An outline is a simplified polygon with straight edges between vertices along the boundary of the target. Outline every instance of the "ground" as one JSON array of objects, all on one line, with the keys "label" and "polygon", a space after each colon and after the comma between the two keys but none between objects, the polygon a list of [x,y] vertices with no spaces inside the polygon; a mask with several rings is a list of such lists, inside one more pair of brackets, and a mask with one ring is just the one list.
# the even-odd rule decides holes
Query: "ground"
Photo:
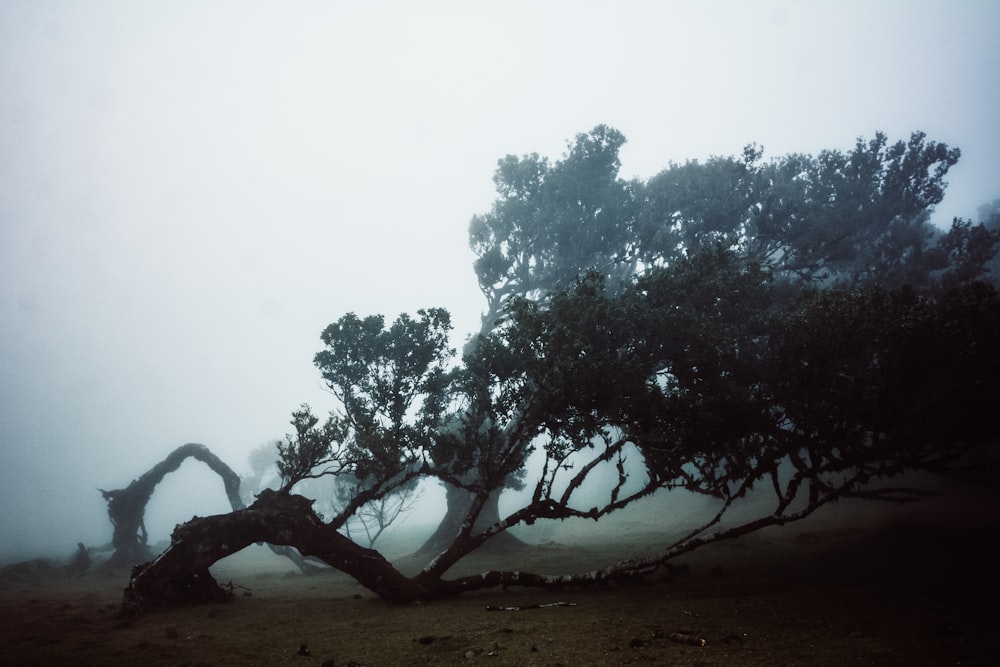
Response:
[{"label": "ground", "polygon": [[[934,500],[915,505],[871,510],[868,505],[843,503],[811,521],[704,548],[680,559],[689,572],[659,573],[642,582],[556,591],[516,588],[480,592],[429,604],[399,606],[382,601],[341,574],[298,576],[285,561],[246,552],[212,568],[220,582],[232,581],[236,595],[232,602],[171,610],[128,619],[118,613],[124,578],[96,575],[69,578],[9,577],[0,582],[0,665],[370,665],[682,665],[1000,665],[997,555],[1000,533],[995,504],[970,506]],[[556,572],[577,571],[658,546],[660,536],[636,524],[619,533],[561,538],[523,551],[480,557],[463,565],[463,573],[500,566]],[[706,642],[701,647],[674,640],[673,634]]]}]

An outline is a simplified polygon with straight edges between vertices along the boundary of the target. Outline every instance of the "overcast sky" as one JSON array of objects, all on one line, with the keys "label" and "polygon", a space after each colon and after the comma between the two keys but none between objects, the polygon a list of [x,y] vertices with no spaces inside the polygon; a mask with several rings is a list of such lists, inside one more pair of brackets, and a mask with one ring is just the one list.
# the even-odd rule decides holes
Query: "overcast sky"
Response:
[{"label": "overcast sky", "polygon": [[[321,329],[347,312],[397,314],[439,305],[453,311],[457,342],[477,327],[481,306],[466,238],[468,221],[493,201],[492,173],[499,157],[534,152],[558,159],[571,136],[604,122],[625,133],[622,176],[648,178],[672,161],[736,153],[750,141],[763,144],[766,156],[849,147],[880,129],[897,141],[916,129],[963,151],[935,220],[975,216],[977,206],[1000,196],[1000,3],[989,0],[904,1],[568,2],[179,2],[2,0],[0,15],[0,508],[0,556],[54,549],[69,555],[78,539],[93,544],[110,539],[105,507],[95,487],[120,488],[181,443],[204,442],[241,472],[249,449],[287,433],[290,412],[305,401],[324,411],[332,404],[312,363]],[[220,483],[191,472],[179,488],[191,500],[191,484],[214,485],[202,508],[160,507],[171,523],[226,509]]]}]

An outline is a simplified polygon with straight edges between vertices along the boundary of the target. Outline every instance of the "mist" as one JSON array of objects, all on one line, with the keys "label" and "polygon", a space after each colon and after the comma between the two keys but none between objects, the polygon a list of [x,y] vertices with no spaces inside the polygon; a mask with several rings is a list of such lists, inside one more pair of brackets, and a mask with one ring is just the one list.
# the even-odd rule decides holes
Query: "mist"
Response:
[{"label": "mist", "polygon": [[[893,142],[918,129],[963,151],[934,220],[941,227],[1000,196],[1000,81],[1000,5],[984,2],[647,3],[643,2],[374,3],[356,7],[335,3],[214,2],[210,3],[42,2],[11,0],[0,5],[0,450],[0,561],[39,555],[69,555],[77,542],[101,545],[112,535],[100,489],[122,488],[182,443],[202,442],[241,474],[251,449],[288,433],[290,413],[305,401],[320,415],[334,405],[312,363],[322,328],[346,313],[396,315],[439,305],[452,311],[456,348],[478,327],[482,305],[467,243],[468,221],[494,201],[492,174],[499,157],[534,152],[558,159],[570,138],[601,123],[617,127],[630,139],[622,152],[622,177],[649,178],[672,162],[738,153],[750,141],[764,145],[765,156],[850,148],[856,138],[884,130]],[[151,543],[166,538],[176,522],[229,510],[219,478],[190,460],[159,487],[146,515]],[[431,485],[408,521],[422,530],[443,512],[442,495]]]}]

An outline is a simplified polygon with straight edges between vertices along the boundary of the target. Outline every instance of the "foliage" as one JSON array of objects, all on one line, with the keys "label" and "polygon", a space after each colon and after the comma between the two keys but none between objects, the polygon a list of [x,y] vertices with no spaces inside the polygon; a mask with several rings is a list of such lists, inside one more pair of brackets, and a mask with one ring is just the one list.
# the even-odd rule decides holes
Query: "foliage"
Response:
[{"label": "foliage", "polygon": [[[583,583],[634,575],[703,544],[806,517],[824,504],[849,496],[907,502],[921,492],[884,484],[908,470],[948,471],[968,451],[997,443],[1000,400],[1000,295],[982,280],[1000,242],[997,228],[956,219],[948,232],[936,231],[928,221],[960,152],[916,134],[891,145],[881,132],[850,150],[764,160],[761,147],[749,145],[741,155],[671,166],[645,183],[618,178],[621,133],[602,125],[576,137],[561,160],[509,156],[498,162],[496,203],[469,226],[477,276],[488,306],[480,332],[471,338],[458,365],[448,344],[450,317],[442,308],[401,315],[387,328],[382,316],[345,315],[321,334],[325,347],[314,359],[339,406],[322,425],[306,405],[292,415],[295,432],[278,447],[282,492],[262,494],[253,508],[228,524],[239,539],[219,541],[218,554],[273,534],[342,568],[391,599],[432,597],[490,585]],[[443,575],[461,558],[516,525],[574,517],[599,519],[649,495],[678,488],[712,499],[718,512],[659,554],[564,578],[503,571],[449,581]],[[373,552],[361,553],[337,532],[395,496],[403,508],[407,491],[424,476],[442,480],[469,499],[437,555],[415,577],[405,577]],[[337,515],[325,521],[288,493],[298,481],[327,475],[347,482]],[[527,481],[531,497],[506,517],[481,522],[502,490]],[[772,504],[754,517],[724,525],[734,503],[759,490]],[[595,477],[608,481],[602,496],[581,492]],[[526,463],[536,453],[542,468],[527,476]],[[381,528],[376,515],[370,542]]]},{"label": "foliage", "polygon": [[[982,205],[978,208],[979,224],[996,235],[1000,235],[1000,197],[987,204]],[[987,277],[995,282],[1000,281],[1000,253],[994,255],[985,265]]]},{"label": "foliage", "polygon": [[938,244],[938,249],[942,256],[942,262],[946,267],[941,273],[941,283],[946,289],[981,279],[990,271],[990,264],[995,261],[997,250],[1000,245],[1000,216],[992,222],[992,229],[984,224],[974,226],[967,220],[955,218],[948,233],[941,238]]},{"label": "foliage", "polygon": [[338,527],[371,502],[398,491],[424,471],[428,455],[439,436],[438,427],[449,406],[453,376],[447,366],[454,353],[448,345],[450,315],[443,309],[420,310],[416,319],[403,313],[386,329],[383,316],[371,316],[361,319],[351,312],[325,329],[321,337],[326,347],[314,359],[329,389],[340,404],[321,428],[307,406],[292,416],[296,431],[281,448],[279,465],[287,492],[297,480],[331,474],[365,481],[330,523]]},{"label": "foliage", "polygon": [[713,243],[721,243],[754,261],[767,264],[778,278],[800,282],[852,285],[876,283],[886,286],[923,286],[929,282],[931,272],[942,267],[941,258],[929,245],[935,235],[928,212],[943,199],[947,170],[957,162],[961,152],[936,142],[927,142],[924,133],[914,132],[908,141],[891,144],[882,132],[867,142],[859,138],[852,151],[824,150],[816,156],[792,154],[764,163],[760,146],[748,145],[740,158],[715,157],[702,164],[695,161],[669,167],[647,183],[648,205],[637,234],[647,242],[641,253],[646,262],[663,263]]},{"label": "foliage", "polygon": [[434,430],[448,406],[451,377],[447,369],[448,361],[454,353],[448,346],[448,334],[451,328],[450,315],[443,309],[420,310],[416,320],[404,313],[386,330],[382,316],[371,316],[361,319],[351,313],[328,327],[321,337],[327,347],[314,358],[329,389],[342,405],[341,424],[350,443],[349,450],[357,476],[390,477],[418,459],[433,444]]},{"label": "foliage", "polygon": [[639,183],[623,181],[617,177],[620,166],[618,151],[625,142],[624,134],[601,124],[589,133],[577,135],[563,159],[553,163],[535,154],[518,157],[509,155],[500,160],[494,177],[498,198],[488,213],[473,217],[470,227],[470,244],[477,257],[474,267],[489,310],[484,316],[484,330],[490,330],[508,299],[518,295],[542,296],[553,289],[570,287],[582,269],[593,268],[609,273],[626,275],[630,272],[627,249],[632,241],[632,220],[637,210]]},{"label": "foliage", "polygon": [[[968,323],[995,319],[996,294],[976,281],[997,249],[998,232],[957,219],[946,234],[933,230],[928,215],[944,194],[945,176],[960,152],[913,132],[908,142],[890,143],[882,132],[848,150],[763,160],[763,148],[751,144],[739,155],[673,165],[645,183],[618,178],[623,134],[601,125],[569,144],[567,154],[554,163],[535,154],[501,159],[496,172],[497,202],[469,225],[476,272],[488,306],[482,329],[466,347],[461,366],[449,370],[443,311],[422,311],[419,322],[403,316],[387,331],[381,318],[347,316],[323,333],[327,349],[315,358],[343,409],[352,469],[377,481],[367,499],[385,492],[381,483],[417,469],[467,491],[473,499],[458,535],[430,570],[433,575],[510,525],[549,517],[602,516],[661,488],[683,488],[731,503],[766,480],[776,495],[774,520],[786,519],[786,512],[860,492],[871,479],[915,468],[943,468],[971,444],[987,441],[993,432],[979,418],[998,403],[989,374],[997,365],[988,329]],[[492,527],[472,530],[488,497],[525,475],[524,464],[535,450],[545,455],[529,504]],[[589,475],[611,465],[618,473],[604,506],[580,508],[574,498]],[[962,426],[943,429],[932,422],[947,413],[962,414]],[[972,368],[962,354],[940,354],[964,346],[977,361]],[[969,386],[989,389],[969,395]]]},{"label": "foliage", "polygon": [[[609,295],[598,280],[583,281],[573,292],[556,296],[547,307],[522,301],[514,316],[515,324],[501,335],[507,349],[521,358],[520,371],[530,378],[544,406],[540,420],[549,438],[548,452],[558,460],[603,438],[607,449],[627,440],[644,454],[648,487],[685,488],[729,501],[743,495],[762,479],[772,480],[783,512],[804,482],[825,499],[863,492],[862,486],[873,478],[914,469],[943,469],[971,446],[995,439],[998,430],[989,417],[1000,403],[1000,350],[993,339],[1000,323],[1000,301],[993,287],[976,282],[933,298],[923,298],[906,289],[890,291],[875,287],[807,293],[792,305],[769,305],[773,283],[759,267],[744,264],[728,251],[704,252],[671,268],[647,273],[625,295]],[[788,484],[779,484],[779,471],[795,470]],[[555,500],[545,492],[555,486],[550,480],[537,497]]]},{"label": "foliage", "polygon": [[800,453],[797,463],[810,475],[851,472],[862,483],[873,477],[894,474],[910,469],[940,470],[953,462],[972,445],[988,443],[998,434],[990,416],[1000,403],[1000,348],[993,339],[1000,323],[1000,301],[995,287],[974,282],[932,298],[920,298],[907,289],[889,292],[874,288],[847,293],[825,292],[812,295],[781,320],[772,338],[779,357],[773,374],[776,379],[775,401],[782,405],[787,421],[786,428]]},{"label": "foliage", "polygon": [[346,429],[343,421],[332,415],[321,427],[317,417],[312,414],[309,405],[303,404],[299,410],[293,412],[291,423],[295,429],[295,435],[286,435],[285,442],[277,444],[278,455],[277,466],[281,479],[281,490],[287,492],[300,481],[325,475],[335,475],[347,471],[353,462],[347,449],[343,444]]}]

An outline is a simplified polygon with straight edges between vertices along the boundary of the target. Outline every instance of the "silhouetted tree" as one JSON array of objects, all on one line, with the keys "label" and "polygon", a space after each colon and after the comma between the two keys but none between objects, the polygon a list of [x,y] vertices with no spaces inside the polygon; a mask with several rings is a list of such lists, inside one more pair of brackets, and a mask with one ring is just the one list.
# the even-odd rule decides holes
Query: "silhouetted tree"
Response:
[{"label": "silhouetted tree", "polygon": [[[494,177],[498,197],[488,213],[474,216],[469,227],[470,245],[477,258],[473,266],[486,303],[480,330],[466,348],[471,350],[478,336],[487,335],[499,325],[506,303],[521,296],[542,300],[551,292],[571,286],[582,272],[598,269],[620,281],[625,280],[634,272],[634,220],[639,203],[636,199],[640,184],[619,179],[619,151],[626,141],[622,132],[601,124],[588,133],[580,133],[568,145],[566,155],[554,163],[535,154],[518,157],[509,155],[499,161]],[[475,505],[474,525],[482,529],[500,521],[499,499],[505,489],[520,490],[524,488],[522,469],[515,468],[503,486],[495,488],[479,508],[472,491],[465,486],[476,481],[469,479],[459,484],[445,483],[447,512],[438,527],[417,553],[431,556],[448,547]],[[437,461],[464,461],[467,476],[478,474],[473,463],[478,456],[491,454],[468,448],[466,439],[445,439],[435,450]],[[491,546],[519,546],[521,541],[506,533],[491,542]]]},{"label": "silhouetted tree", "polygon": [[891,288],[907,284],[920,289],[931,286],[934,271],[946,267],[947,259],[934,250],[935,231],[928,218],[944,195],[947,171],[959,160],[960,151],[936,142],[928,142],[923,132],[914,132],[908,141],[891,144],[882,132],[867,142],[859,137],[852,151],[826,150],[814,156],[793,153],[765,163],[762,148],[748,145],[740,157],[714,157],[703,163],[695,161],[669,167],[646,183],[646,202],[638,223],[639,257],[647,264],[661,264],[718,243],[749,259],[767,265],[777,278],[808,286],[877,284]]},{"label": "silhouetted tree", "polygon": [[[981,226],[972,228],[958,221],[947,235],[936,234],[929,222],[930,212],[943,196],[946,175],[961,153],[914,132],[908,141],[891,144],[882,132],[869,141],[858,139],[852,151],[827,150],[814,157],[795,153],[765,163],[761,146],[748,145],[739,156],[674,164],[645,183],[619,179],[619,152],[626,139],[618,130],[601,125],[569,142],[567,153],[554,163],[535,154],[500,159],[494,178],[498,197],[488,213],[473,217],[469,230],[478,281],[487,303],[479,335],[487,335],[501,325],[505,305],[520,297],[542,302],[554,291],[570,288],[578,277],[591,272],[604,277],[606,289],[623,289],[635,275],[653,267],[671,265],[706,248],[721,247],[768,268],[791,293],[817,286],[874,284],[929,289],[940,283],[952,286],[977,278],[996,247]],[[436,554],[452,540],[474,500],[463,487],[447,484],[447,515],[419,553]],[[476,518],[482,526],[498,522],[500,489],[491,496]],[[509,488],[524,488],[516,472],[509,481]],[[460,456],[438,449],[439,458]]]},{"label": "silhouetted tree", "polygon": [[[108,514],[114,528],[112,542],[113,554],[103,566],[108,569],[130,568],[145,561],[151,556],[148,545],[148,536],[144,523],[146,507],[156,487],[166,475],[177,470],[186,459],[191,458],[203,462],[222,479],[227,497],[233,510],[239,510],[245,507],[240,491],[241,479],[229,466],[204,445],[189,443],[176,449],[125,488],[110,491],[100,490],[108,505]],[[295,551],[284,546],[270,545],[272,551],[291,560],[304,574],[325,568],[304,559]]]},{"label": "silhouetted tree", "polygon": [[130,483],[126,488],[107,491],[99,489],[108,504],[108,514],[114,529],[112,541],[114,551],[107,564],[111,567],[130,567],[149,559],[148,536],[144,522],[146,507],[156,487],[166,475],[177,470],[188,457],[203,462],[222,479],[232,509],[237,510],[244,507],[239,491],[240,478],[233,470],[206,447],[200,444],[191,443],[179,447],[145,473]]},{"label": "silhouetted tree", "polygon": [[[177,528],[167,553],[133,573],[125,603],[138,608],[218,592],[207,571],[209,564],[256,541],[290,545],[350,574],[384,598],[401,601],[441,597],[488,586],[584,584],[642,574],[704,544],[804,518],[823,505],[848,496],[902,502],[922,497],[920,490],[894,487],[886,480],[910,470],[948,471],[967,452],[997,442],[1000,401],[1000,297],[992,285],[974,280],[996,241],[964,222],[937,236],[925,234],[928,211],[941,197],[944,175],[958,154],[915,133],[909,143],[889,145],[881,134],[846,156],[836,152],[760,164],[760,150],[750,146],[741,157],[669,169],[642,188],[616,179],[620,134],[600,128],[578,138],[565,159],[553,166],[536,157],[501,161],[500,200],[479,231],[477,274],[491,304],[482,330],[467,344],[458,366],[448,345],[449,315],[439,308],[399,317],[388,329],[382,317],[345,316],[325,330],[316,363],[339,405],[324,423],[305,407],[293,415],[295,431],[279,449],[280,490],[262,492],[251,506],[224,516],[197,519]],[[586,573],[546,576],[510,570],[448,579],[451,566],[514,526],[574,517],[598,519],[660,490],[683,489],[715,500],[718,513],[659,553]],[[426,477],[441,480],[465,495],[450,537],[416,576],[405,576],[375,551],[361,547],[337,532],[362,506]],[[322,520],[293,488],[301,480],[328,475],[366,480],[340,513]],[[524,505],[494,521],[486,511],[536,451],[543,462]],[[752,491],[764,489],[772,505],[749,519],[732,519],[730,509]],[[581,491],[595,474],[611,480],[600,499]],[[570,162],[587,188],[564,182]],[[575,246],[569,241],[574,228],[586,234]],[[603,188],[605,206],[588,198]]]}]

